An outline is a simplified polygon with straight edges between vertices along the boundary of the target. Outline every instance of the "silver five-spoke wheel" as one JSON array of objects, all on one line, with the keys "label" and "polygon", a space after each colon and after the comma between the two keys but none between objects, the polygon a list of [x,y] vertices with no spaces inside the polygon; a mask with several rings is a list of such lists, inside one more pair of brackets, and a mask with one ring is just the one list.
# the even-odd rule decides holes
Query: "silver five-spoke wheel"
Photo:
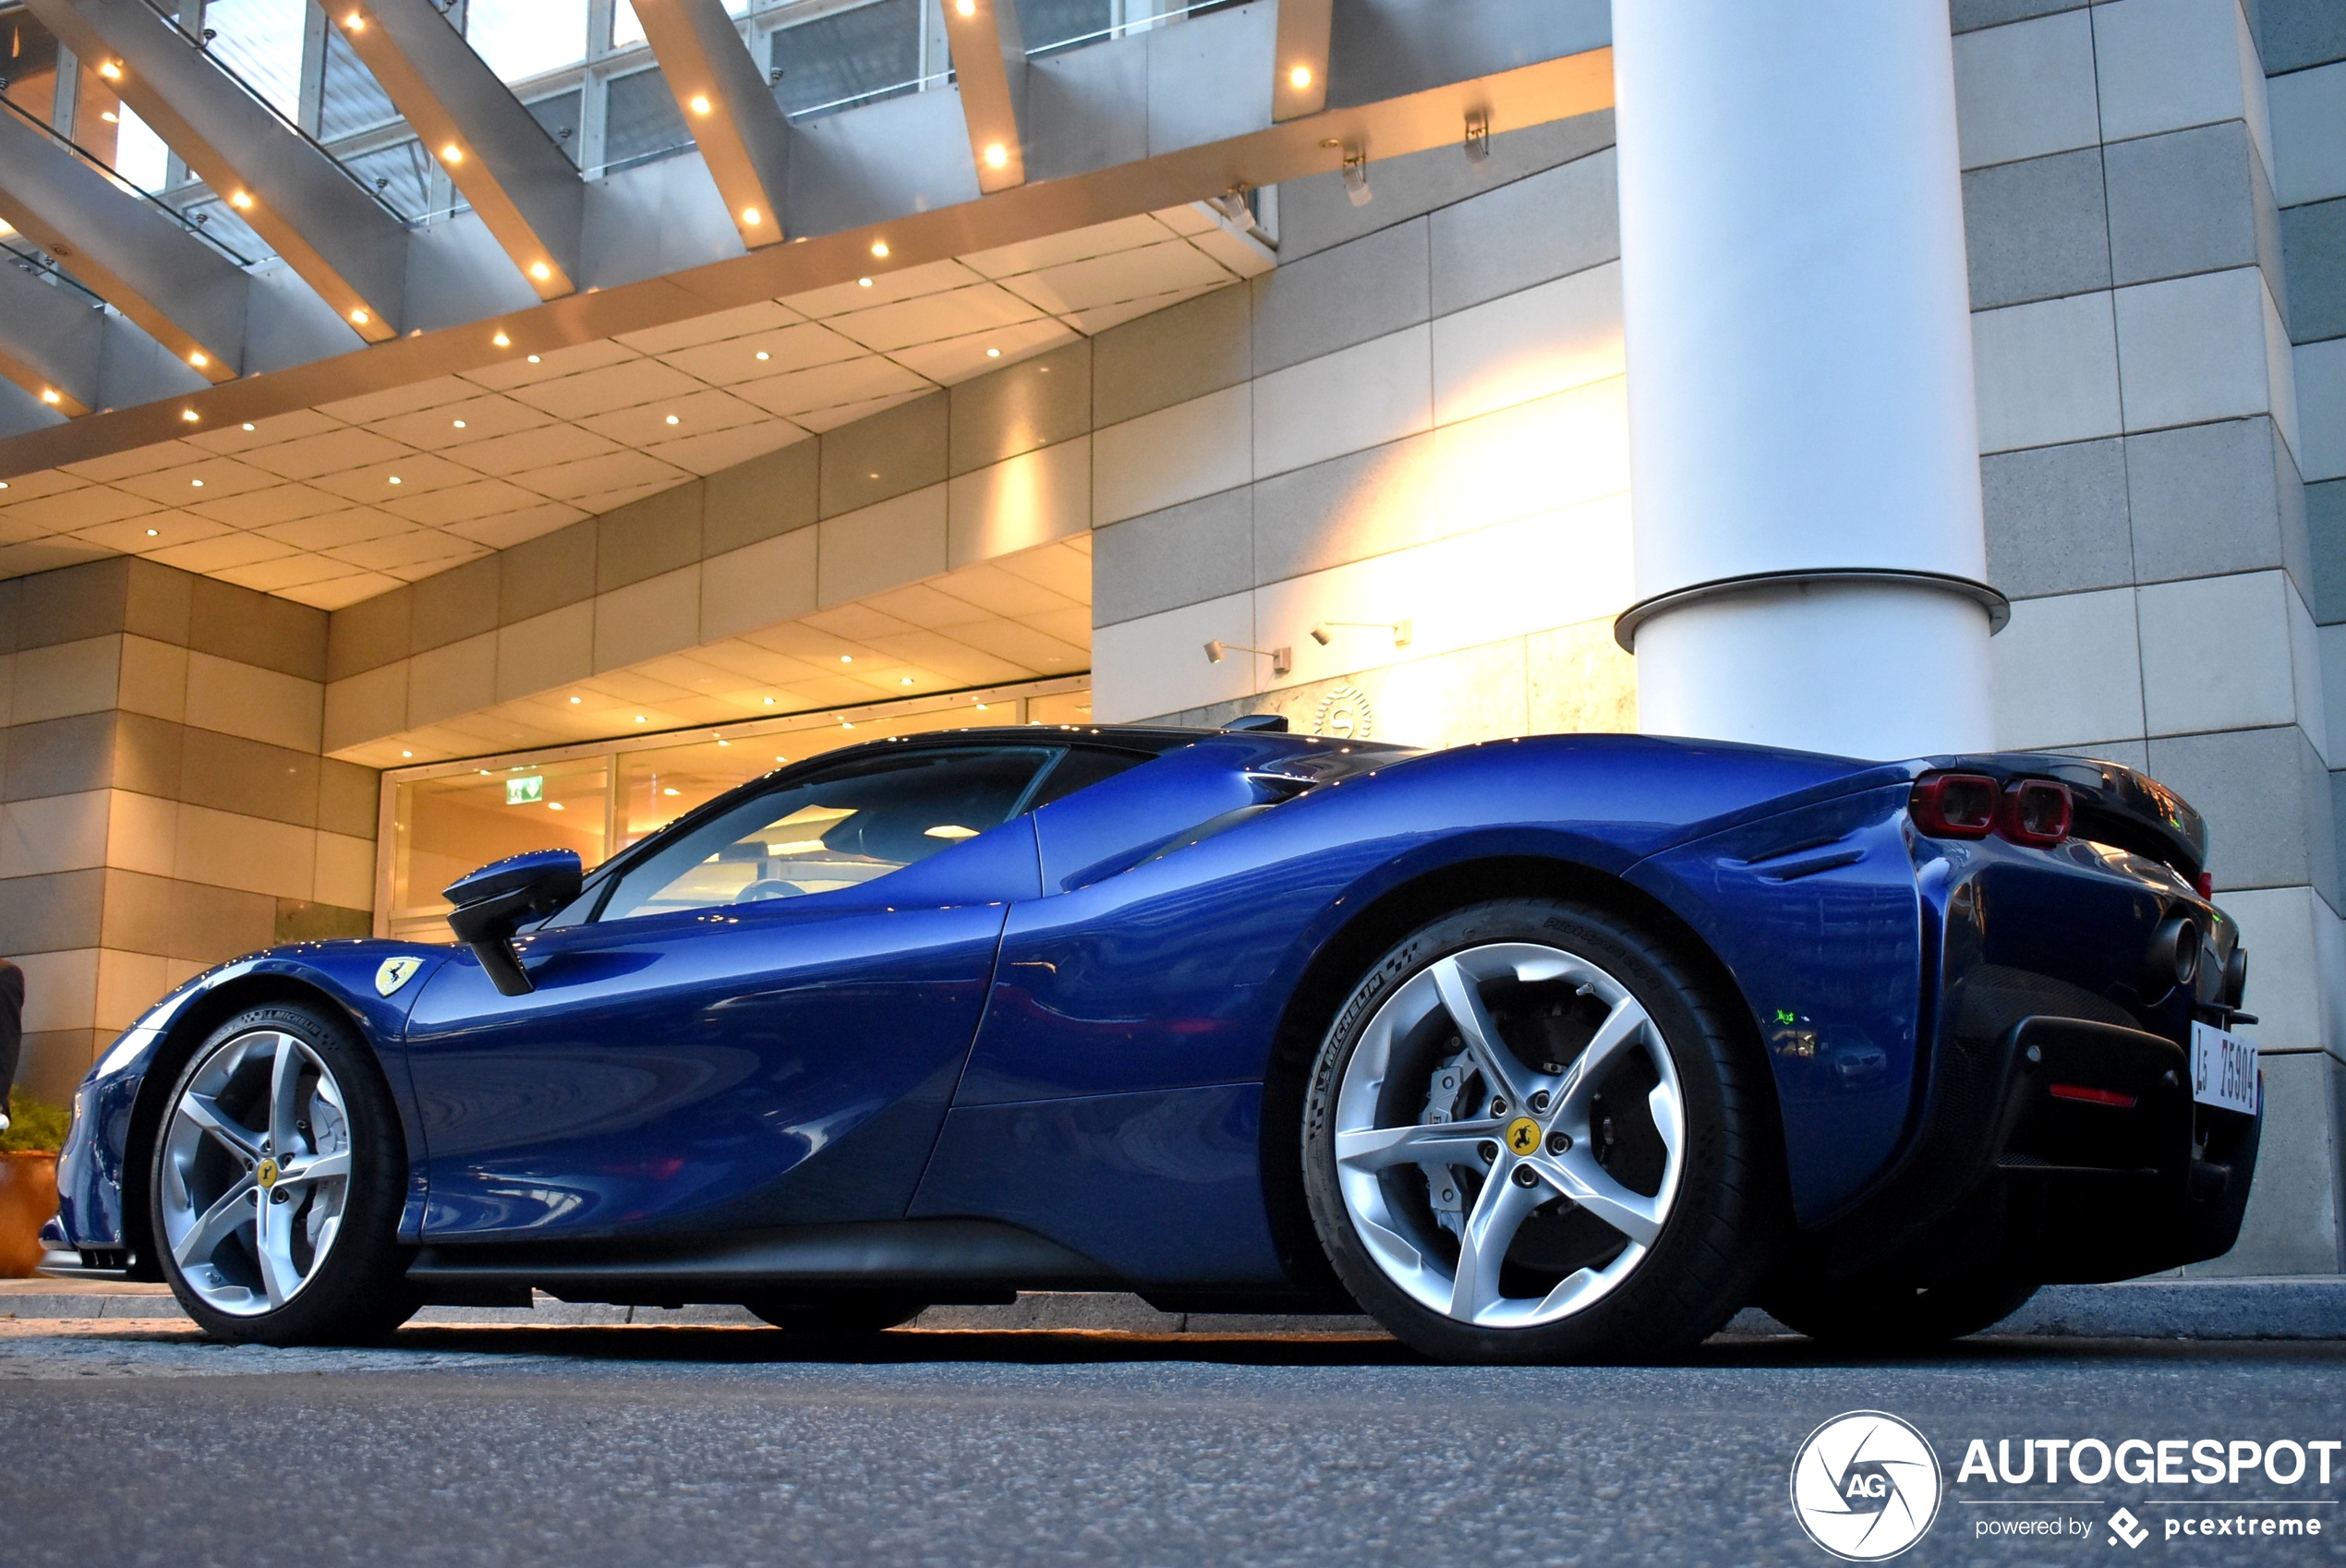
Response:
[{"label": "silver five-spoke wheel", "polygon": [[162,1134],[157,1197],[163,1238],[187,1285],[205,1304],[224,1314],[249,1318],[282,1308],[310,1283],[334,1246],[348,1200],[351,1173],[351,1126],[342,1086],[320,1054],[292,1033],[259,1028],[217,1043],[183,1081]]},{"label": "silver five-spoke wheel", "polygon": [[1337,1084],[1331,1130],[1337,1191],[1366,1253],[1391,1284],[1429,1310],[1478,1328],[1529,1328],[1581,1313],[1626,1281],[1655,1243],[1682,1184],[1687,1104],[1670,1051],[1644,1006],[1606,969],[1555,946],[1520,941],[1475,945],[1433,960],[1385,998],[1364,1029]]}]

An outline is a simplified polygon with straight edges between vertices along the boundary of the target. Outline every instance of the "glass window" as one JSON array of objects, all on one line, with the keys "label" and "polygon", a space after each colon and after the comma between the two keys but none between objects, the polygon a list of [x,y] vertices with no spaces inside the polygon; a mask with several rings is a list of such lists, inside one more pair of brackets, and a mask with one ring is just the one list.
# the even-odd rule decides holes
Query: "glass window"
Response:
[{"label": "glass window", "polygon": [[391,100],[337,30],[329,29],[326,38],[319,139],[329,141],[393,122],[402,117]]},{"label": "glass window", "polygon": [[581,160],[580,130],[583,92],[574,90],[531,102],[526,106],[538,123],[576,165]]},{"label": "glass window", "polygon": [[203,28],[212,35],[207,50],[288,119],[297,118],[307,0],[208,0],[203,12]]},{"label": "glass window", "polygon": [[431,161],[417,140],[410,139],[374,151],[342,157],[340,161],[363,187],[372,190],[405,219],[420,219],[429,210]]},{"label": "glass window", "polygon": [[915,90],[921,75],[921,11],[919,0],[875,0],[869,4],[780,29],[771,35],[769,46],[770,78],[778,101],[787,115],[797,115],[819,109],[838,108]]},{"label": "glass window", "polygon": [[160,192],[167,183],[170,153],[163,141],[126,104],[120,104],[115,112],[118,115],[114,168],[124,179],[148,192]]},{"label": "glass window", "polygon": [[1032,809],[1038,809],[1149,761],[1152,757],[1087,747],[1075,747],[1065,754],[1046,778],[1032,804]]},{"label": "glass window", "polygon": [[447,941],[441,889],[461,876],[494,860],[536,849],[573,848],[590,869],[605,859],[607,759],[599,757],[487,769],[398,784],[394,799],[393,906],[388,922],[392,935]]},{"label": "glass window", "polygon": [[603,169],[614,172],[688,146],[692,139],[661,71],[657,66],[611,79],[607,91]]},{"label": "glass window", "polygon": [[0,16],[0,90],[10,102],[43,126],[52,123],[54,107],[58,48],[54,35],[28,13],[20,9]]},{"label": "glass window", "polygon": [[585,60],[587,51],[587,0],[471,0],[466,12],[466,39],[502,81],[514,82]]},{"label": "glass window", "polygon": [[[629,0],[618,0],[613,18],[612,48],[623,49],[645,41],[646,37],[641,22]],[[726,0],[726,9],[729,15],[739,18],[749,10],[749,0]]]},{"label": "glass window", "polygon": [[598,919],[611,920],[826,892],[867,883],[1010,819],[1051,752],[1042,746],[913,751],[856,758],[759,794],[660,848],[623,875]]},{"label": "glass window", "polygon": [[1106,35],[1113,25],[1112,0],[1016,0],[1022,42],[1029,54],[1038,53],[1082,40],[1089,41]]}]

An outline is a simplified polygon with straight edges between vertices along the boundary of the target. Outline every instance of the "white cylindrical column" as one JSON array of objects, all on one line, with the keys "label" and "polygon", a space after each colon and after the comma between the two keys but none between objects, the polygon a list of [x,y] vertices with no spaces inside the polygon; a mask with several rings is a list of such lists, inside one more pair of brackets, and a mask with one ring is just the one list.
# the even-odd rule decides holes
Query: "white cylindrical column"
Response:
[{"label": "white cylindrical column", "polygon": [[1637,655],[1640,729],[1885,759],[1990,745],[1987,640],[2002,603],[1979,583],[1985,565],[1951,42],[1944,7],[1914,0],[1637,0],[1614,7],[1614,58],[1638,606],[1620,627]]}]

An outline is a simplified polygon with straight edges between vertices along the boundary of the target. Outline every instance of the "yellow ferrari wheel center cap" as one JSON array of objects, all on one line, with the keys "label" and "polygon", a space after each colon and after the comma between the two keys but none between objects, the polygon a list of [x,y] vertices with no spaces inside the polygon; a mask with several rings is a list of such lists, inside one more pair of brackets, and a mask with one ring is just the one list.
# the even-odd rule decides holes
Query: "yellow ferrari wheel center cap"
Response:
[{"label": "yellow ferrari wheel center cap", "polygon": [[259,1163],[255,1173],[258,1183],[262,1188],[272,1188],[279,1177],[281,1169],[272,1158],[264,1158]]},{"label": "yellow ferrari wheel center cap", "polygon": [[1540,1146],[1542,1134],[1538,1123],[1530,1117],[1518,1117],[1509,1124],[1506,1131],[1506,1142],[1510,1151],[1518,1156],[1527,1156],[1536,1152]]}]

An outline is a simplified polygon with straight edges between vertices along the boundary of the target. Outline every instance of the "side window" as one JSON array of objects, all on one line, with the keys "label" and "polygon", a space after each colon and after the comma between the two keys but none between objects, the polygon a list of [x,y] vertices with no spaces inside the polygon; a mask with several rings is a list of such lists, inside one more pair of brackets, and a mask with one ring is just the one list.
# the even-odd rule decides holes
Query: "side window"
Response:
[{"label": "side window", "polygon": [[1041,747],[994,747],[864,756],[754,797],[661,847],[622,876],[597,919],[603,921],[825,892],[869,882],[1009,820],[1054,752]]},{"label": "side window", "polygon": [[1155,758],[1148,755],[1080,746],[1066,751],[1044,778],[1029,804],[1029,809],[1039,809]]}]

